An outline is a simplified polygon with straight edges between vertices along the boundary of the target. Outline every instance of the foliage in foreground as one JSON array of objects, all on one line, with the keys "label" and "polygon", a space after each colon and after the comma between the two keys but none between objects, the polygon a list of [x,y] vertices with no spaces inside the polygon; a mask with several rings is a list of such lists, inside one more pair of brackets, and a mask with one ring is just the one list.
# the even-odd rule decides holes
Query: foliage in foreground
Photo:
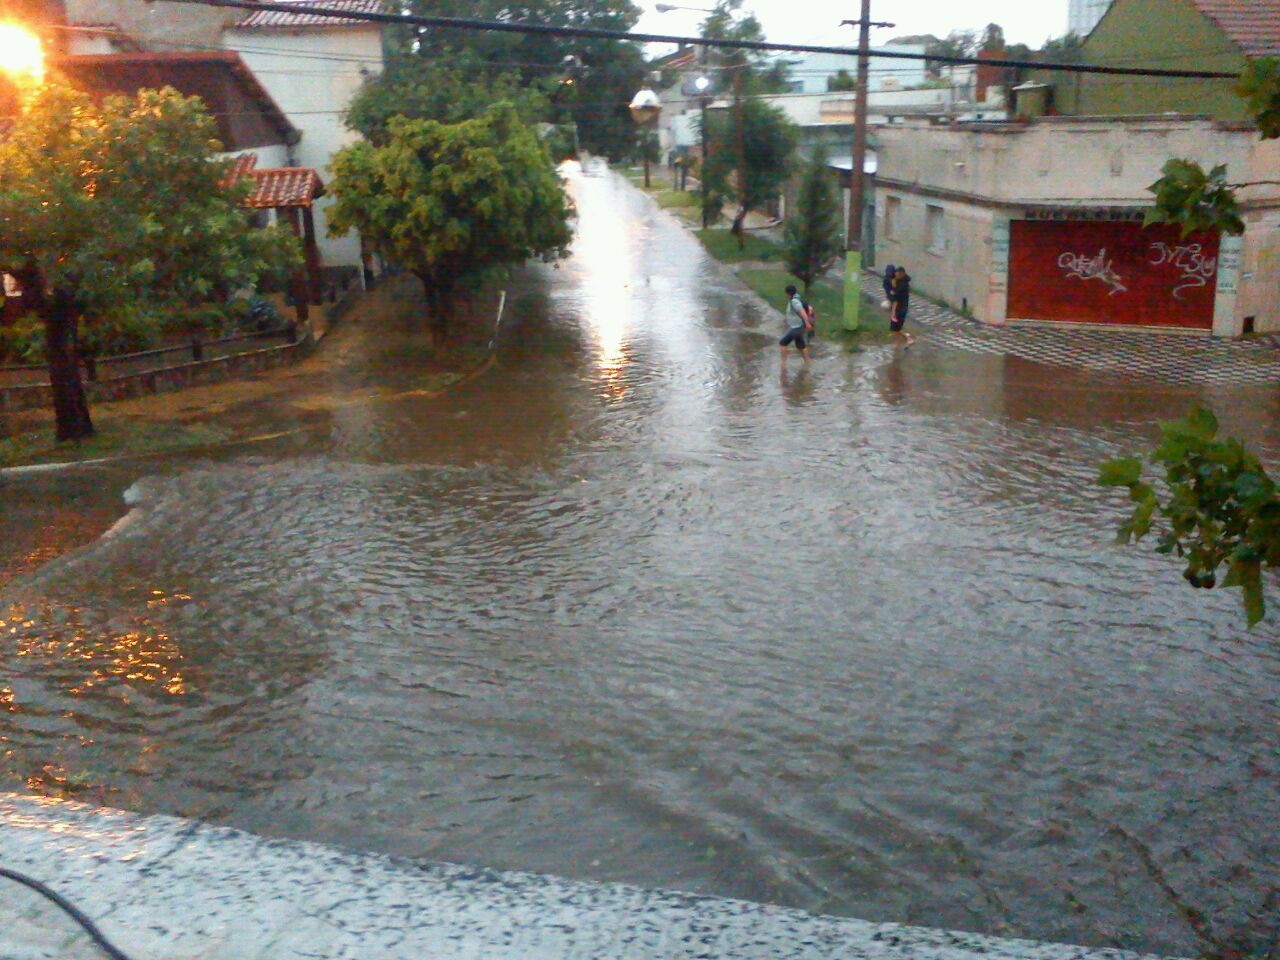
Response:
[{"label": "foliage in foreground", "polygon": [[1098,480],[1104,486],[1126,487],[1135,507],[1117,535],[1121,544],[1141,539],[1155,528],[1160,533],[1156,552],[1176,555],[1186,561],[1183,577],[1195,588],[1211,588],[1219,584],[1219,572],[1225,568],[1220,586],[1242,588],[1244,608],[1250,627],[1266,615],[1261,570],[1280,566],[1280,493],[1258,459],[1235,438],[1217,439],[1218,423],[1212,411],[1197,406],[1187,417],[1161,424],[1163,441],[1149,457],[1153,465],[1164,468],[1162,492],[1142,479],[1143,462],[1135,456],[1103,463]]},{"label": "foliage in foreground", "polygon": [[[1175,158],[1166,163],[1162,170],[1162,177],[1148,188],[1155,198],[1144,219],[1144,224],[1169,223],[1179,226],[1184,237],[1196,231],[1220,232],[1229,235],[1241,235],[1245,229],[1237,197],[1238,190],[1254,184],[1228,182],[1226,165],[1219,165],[1206,172],[1198,162]],[[1262,139],[1280,139],[1280,58],[1255,59],[1244,71],[1236,88],[1257,124]]]},{"label": "foliage in foreground", "polygon": [[570,206],[546,148],[531,128],[521,122],[511,103],[492,106],[481,117],[454,124],[393,116],[387,123],[388,140],[380,146],[363,141],[343,149],[334,157],[331,191],[336,200],[329,211],[330,232],[339,235],[355,228],[374,252],[405,267],[422,281],[437,342],[446,334],[455,295],[493,269],[535,258],[554,260],[564,255],[570,242]]}]

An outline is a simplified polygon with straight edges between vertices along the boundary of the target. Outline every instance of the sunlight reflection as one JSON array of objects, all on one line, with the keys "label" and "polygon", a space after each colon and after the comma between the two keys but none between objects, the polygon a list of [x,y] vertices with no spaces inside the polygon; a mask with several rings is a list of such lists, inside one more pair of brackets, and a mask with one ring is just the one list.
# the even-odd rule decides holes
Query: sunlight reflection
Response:
[{"label": "sunlight reflection", "polygon": [[[629,349],[634,309],[633,293],[631,286],[634,239],[623,225],[629,221],[619,218],[593,216],[581,218],[573,250],[574,258],[582,273],[581,291],[584,303],[584,317],[596,342],[598,367],[608,382],[612,394],[619,397],[625,390],[621,374],[630,359]],[[582,175],[578,169],[566,168],[571,189],[582,186]]]}]

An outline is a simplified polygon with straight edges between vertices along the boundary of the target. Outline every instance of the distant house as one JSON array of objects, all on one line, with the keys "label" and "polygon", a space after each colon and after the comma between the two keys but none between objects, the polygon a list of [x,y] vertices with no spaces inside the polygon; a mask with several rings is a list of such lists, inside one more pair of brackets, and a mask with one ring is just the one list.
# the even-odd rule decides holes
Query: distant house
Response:
[{"label": "distant house", "polygon": [[[295,149],[297,164],[318,170],[323,178],[331,175],[330,163],[335,152],[361,138],[343,124],[343,113],[365,80],[383,72],[385,61],[382,24],[368,21],[315,16],[309,14],[262,10],[243,15],[223,31],[223,44],[237,52],[302,136]],[[328,237],[324,211],[330,200],[321,198],[316,207],[316,225],[326,266],[358,266],[362,263],[360,239],[354,234],[335,238]],[[383,12],[380,0],[328,0],[326,8],[356,12]]]},{"label": "distant house", "polygon": [[[900,90],[924,84],[926,80],[925,60],[875,56],[876,53],[925,54],[926,48],[922,45],[895,44],[872,48],[868,92]],[[857,56],[828,53],[810,53],[805,55],[784,57],[793,91],[799,93],[827,93],[831,80],[843,74],[846,79],[855,77],[857,72]]]},{"label": "distant house", "polygon": [[[1239,73],[1251,59],[1280,55],[1280,0],[1116,0],[1083,42],[1079,60],[1092,64]],[[1037,77],[1053,86],[1052,112],[1075,115],[1149,115],[1170,112],[1206,114],[1220,120],[1247,120],[1247,112],[1230,81],[1073,74]]]},{"label": "distant house", "polygon": [[918,122],[877,128],[876,253],[880,263],[905,264],[922,292],[958,306],[984,322],[1029,321],[1172,328],[1230,337],[1250,331],[1280,332],[1280,188],[1256,187],[1243,197],[1247,232],[1242,238],[1207,234],[1182,237],[1176,227],[1141,225],[1152,198],[1147,188],[1170,156],[1186,157],[1207,165],[1224,161],[1244,179],[1264,179],[1259,172],[1280,163],[1280,142],[1264,142],[1242,124],[1176,116],[1138,117],[1048,117],[1022,123],[936,124]]}]

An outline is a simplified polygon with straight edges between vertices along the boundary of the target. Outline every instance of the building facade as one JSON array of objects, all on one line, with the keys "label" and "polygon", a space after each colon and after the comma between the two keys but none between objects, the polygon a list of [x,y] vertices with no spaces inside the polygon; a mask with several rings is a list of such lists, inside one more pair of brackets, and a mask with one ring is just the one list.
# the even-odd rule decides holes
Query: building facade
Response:
[{"label": "building facade", "polygon": [[1210,164],[1222,162],[1243,173],[1263,170],[1280,159],[1276,144],[1260,142],[1249,128],[1203,119],[1157,116],[1122,118],[1044,118],[1031,123],[954,125],[902,124],[878,129],[879,167],[875,184],[877,261],[905,265],[921,290],[987,322],[1028,321],[1175,328],[1231,337],[1249,331],[1280,332],[1280,186],[1259,186],[1242,196],[1247,228],[1244,237],[1182,236],[1173,227],[1141,225],[1152,198],[1147,190],[1170,155]]},{"label": "building facade", "polygon": [[[254,11],[226,29],[223,42],[228,49],[236,51],[302,134],[295,151],[297,165],[316,169],[326,181],[332,174],[331,159],[338,150],[361,139],[359,134],[345,127],[342,114],[365,81],[381,73],[384,67],[383,31],[381,24],[274,11]],[[316,226],[326,266],[361,267],[362,261],[360,238],[353,233],[339,237],[328,237],[325,211],[332,199],[324,196],[315,203]],[[325,6],[379,12],[383,9],[378,0],[338,0]]]}]

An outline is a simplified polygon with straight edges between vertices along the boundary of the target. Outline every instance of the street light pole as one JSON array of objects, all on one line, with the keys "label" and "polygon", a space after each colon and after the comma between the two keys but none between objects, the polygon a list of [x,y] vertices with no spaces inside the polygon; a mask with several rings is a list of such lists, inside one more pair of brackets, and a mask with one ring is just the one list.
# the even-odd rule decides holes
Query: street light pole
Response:
[{"label": "street light pole", "polygon": [[893,23],[871,22],[871,0],[861,0],[861,15],[858,21],[844,21],[846,25],[856,23],[859,29],[858,59],[853,142],[850,175],[850,205],[847,228],[844,282],[844,310],[843,325],[846,330],[856,330],[859,325],[863,244],[863,209],[865,201],[864,167],[867,148],[867,114],[869,71],[870,27],[875,26],[893,27]]}]

